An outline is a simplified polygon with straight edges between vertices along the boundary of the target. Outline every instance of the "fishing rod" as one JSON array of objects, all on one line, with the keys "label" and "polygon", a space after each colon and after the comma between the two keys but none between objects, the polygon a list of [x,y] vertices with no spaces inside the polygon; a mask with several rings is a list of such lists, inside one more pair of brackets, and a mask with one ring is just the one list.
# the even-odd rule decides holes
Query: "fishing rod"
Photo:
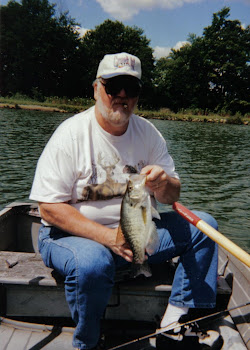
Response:
[{"label": "fishing rod", "polygon": [[233,255],[247,266],[250,267],[250,255],[245,251],[226,237],[207,223],[192,212],[183,205],[177,202],[173,203],[173,209],[185,219],[193,225],[195,226],[206,235]]},{"label": "fishing rod", "polygon": [[250,302],[246,302],[248,303],[244,304],[230,308],[225,310],[219,311],[209,315],[200,317],[187,322],[176,325],[171,328],[168,327],[170,326],[164,327],[159,329],[153,333],[149,334],[133,340],[119,345],[108,349],[109,350],[113,350],[120,349],[129,345],[131,345],[137,342],[148,339],[168,331],[171,331],[181,327],[189,325],[193,323],[208,319],[213,317],[217,318],[217,317],[235,310],[241,308],[245,307],[250,305]]}]

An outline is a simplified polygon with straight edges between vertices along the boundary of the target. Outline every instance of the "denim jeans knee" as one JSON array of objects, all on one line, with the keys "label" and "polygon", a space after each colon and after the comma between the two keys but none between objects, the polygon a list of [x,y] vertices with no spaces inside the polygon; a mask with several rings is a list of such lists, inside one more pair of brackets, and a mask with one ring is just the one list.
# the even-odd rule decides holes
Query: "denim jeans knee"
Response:
[{"label": "denim jeans knee", "polygon": [[94,241],[80,237],[73,236],[54,228],[48,227],[41,227],[39,237],[39,249],[45,264],[59,272],[65,279],[65,294],[71,313],[72,319],[76,322],[76,327],[73,338],[73,346],[82,349],[86,349],[94,347],[98,341],[100,329],[100,320],[103,314],[111,294],[114,282],[115,268],[114,260],[111,251],[104,246]]},{"label": "denim jeans knee", "polygon": [[[174,212],[161,213],[161,220],[155,220],[160,241],[160,246],[155,255],[148,259],[152,263],[170,259],[176,256],[180,257],[178,266],[176,270],[169,302],[176,306],[199,307],[209,308],[215,306],[216,298],[217,276],[217,268],[218,248],[216,243],[212,241],[209,237],[205,235],[194,226],[190,224],[178,214]],[[217,228],[216,220],[209,214],[201,212],[197,213],[201,218],[215,228]]]}]

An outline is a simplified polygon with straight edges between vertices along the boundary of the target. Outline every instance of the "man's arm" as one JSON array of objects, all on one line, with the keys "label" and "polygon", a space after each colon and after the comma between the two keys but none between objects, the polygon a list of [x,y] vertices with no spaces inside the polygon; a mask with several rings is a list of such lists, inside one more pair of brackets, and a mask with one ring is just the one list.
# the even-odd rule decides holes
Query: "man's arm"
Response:
[{"label": "man's arm", "polygon": [[153,192],[155,197],[160,203],[167,204],[172,204],[179,199],[181,185],[179,179],[171,177],[159,166],[153,165],[148,165],[141,170],[141,174],[147,175],[146,186]]},{"label": "man's arm", "polygon": [[91,220],[82,215],[77,209],[67,203],[39,203],[39,206],[41,217],[52,226],[55,226],[73,235],[82,237],[90,239],[102,244],[111,249],[115,253],[123,257],[123,258],[131,263],[133,255],[132,252],[128,246],[125,242],[125,240],[117,242],[118,228],[112,229]]}]

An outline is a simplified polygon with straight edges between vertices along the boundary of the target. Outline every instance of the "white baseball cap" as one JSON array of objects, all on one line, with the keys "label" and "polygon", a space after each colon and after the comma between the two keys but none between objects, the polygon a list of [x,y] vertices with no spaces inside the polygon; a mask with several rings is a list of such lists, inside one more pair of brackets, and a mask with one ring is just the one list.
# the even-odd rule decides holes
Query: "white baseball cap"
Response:
[{"label": "white baseball cap", "polygon": [[96,77],[97,78],[103,77],[101,78],[108,79],[116,76],[123,75],[130,75],[135,77],[141,80],[141,62],[139,58],[123,51],[122,53],[110,54],[105,55],[99,65]]}]

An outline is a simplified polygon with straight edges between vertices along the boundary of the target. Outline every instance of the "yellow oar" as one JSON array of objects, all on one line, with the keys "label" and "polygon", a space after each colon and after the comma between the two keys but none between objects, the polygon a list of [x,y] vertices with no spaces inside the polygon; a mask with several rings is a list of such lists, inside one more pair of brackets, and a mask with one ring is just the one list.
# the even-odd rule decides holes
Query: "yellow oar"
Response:
[{"label": "yellow oar", "polygon": [[250,268],[250,255],[218,231],[194,214],[184,206],[182,204],[175,202],[173,205],[173,209],[177,212],[184,218],[217,243],[229,252],[246,265]]}]

